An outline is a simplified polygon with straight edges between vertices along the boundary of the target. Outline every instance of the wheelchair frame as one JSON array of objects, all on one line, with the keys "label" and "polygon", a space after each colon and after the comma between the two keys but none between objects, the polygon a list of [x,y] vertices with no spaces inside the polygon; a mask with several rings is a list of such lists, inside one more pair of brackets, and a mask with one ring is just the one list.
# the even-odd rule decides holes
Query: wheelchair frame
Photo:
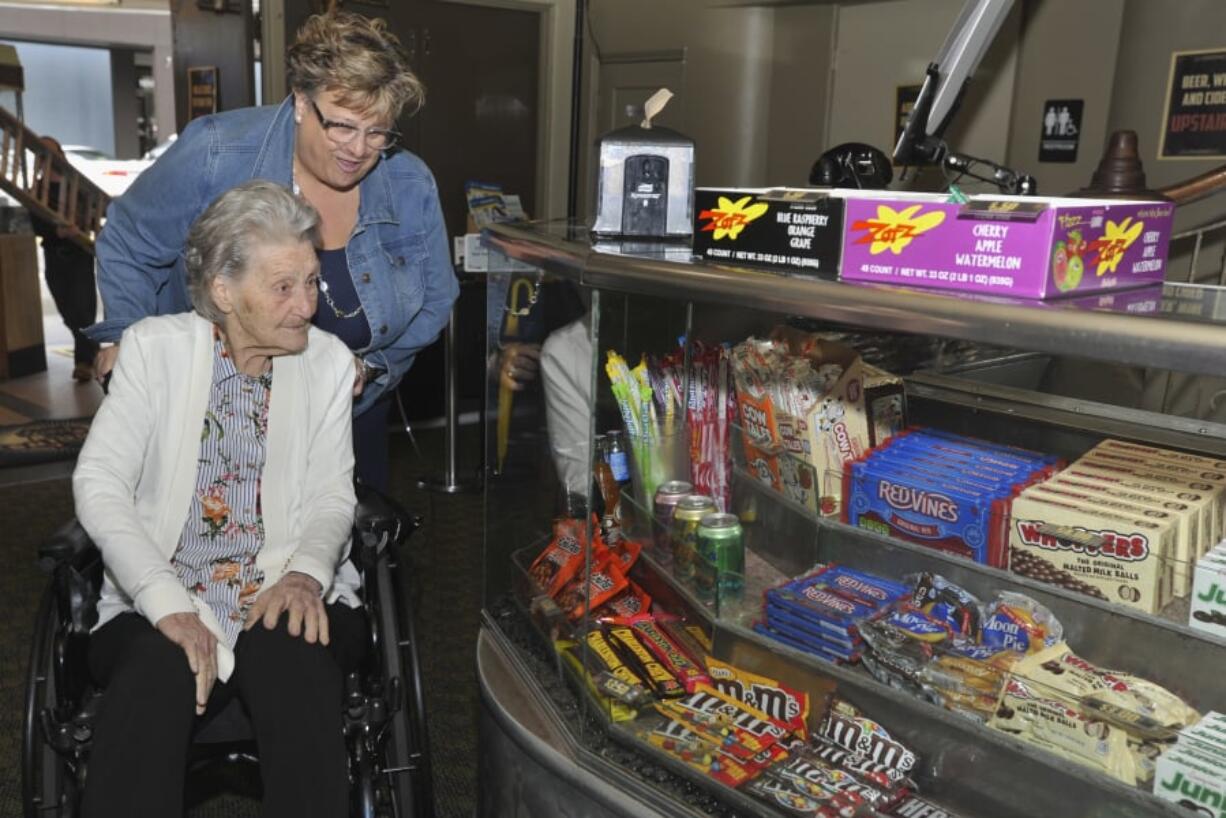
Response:
[{"label": "wheelchair frame", "polygon": [[[362,578],[362,598],[370,633],[370,649],[361,672],[351,673],[344,681],[343,720],[351,784],[350,815],[362,818],[433,818],[434,810],[424,699],[410,585],[400,581],[401,548],[422,522],[390,499],[359,484],[351,556]],[[22,742],[22,793],[25,818],[76,818],[87,771],[93,726],[101,693],[89,683],[86,656],[89,632],[97,620],[96,606],[103,575],[102,557],[80,525],[74,520],[53,534],[40,549],[40,566],[51,575],[38,609],[27,677]],[[231,751],[222,755],[230,761],[253,760],[251,753]],[[250,727],[243,716],[247,734],[236,736],[241,742],[250,739]],[[204,747],[222,746],[212,738]],[[225,737],[226,746],[233,746],[234,737]]]}]

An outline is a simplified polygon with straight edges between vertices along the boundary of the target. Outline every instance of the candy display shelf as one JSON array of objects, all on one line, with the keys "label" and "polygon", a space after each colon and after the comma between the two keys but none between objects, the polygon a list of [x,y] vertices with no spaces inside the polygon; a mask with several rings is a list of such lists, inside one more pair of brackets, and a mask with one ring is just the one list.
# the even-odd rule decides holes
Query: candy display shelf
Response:
[{"label": "candy display shelf", "polygon": [[1006,345],[1021,349],[1193,373],[1225,375],[1226,319],[1218,319],[1215,311],[1179,312],[1175,307],[1194,294],[1203,302],[1207,288],[1218,301],[1218,288],[1168,283],[1156,297],[1157,312],[1149,314],[1117,313],[1110,308],[1086,309],[1064,302],[990,299],[924,289],[869,285],[808,277],[796,277],[746,269],[670,260],[663,250],[639,244],[625,245],[625,253],[597,252],[588,244],[586,234],[560,222],[535,225],[493,224],[484,235],[485,244],[511,257],[573,279],[585,287],[685,301],[725,304],[749,310],[798,315],[859,327]]},{"label": "candy display shelf", "polygon": [[[1157,617],[820,516],[759,483],[734,457],[733,508],[742,518],[746,548],[745,587],[739,599],[706,600],[672,576],[667,555],[645,547],[631,575],[659,606],[710,629],[717,658],[811,693],[815,700],[835,689],[915,748],[925,761],[919,775],[922,791],[967,816],[1148,816],[1185,814],[1149,794],[879,682],[860,667],[835,665],[767,638],[753,630],[763,591],[826,561],[896,579],[915,573],[937,573],[986,601],[1001,591],[1019,591],[1047,607],[1063,625],[1065,639],[1078,655],[1099,666],[1141,675],[1182,696],[1197,709],[1226,711],[1226,689],[1219,678],[1226,663],[1226,644],[1186,627],[1186,610],[1170,606]],[[573,284],[591,296],[591,370],[594,403],[608,403],[603,371],[605,351],[615,349],[634,361],[641,352],[658,352],[678,334],[707,341],[738,341],[787,315],[871,330],[901,332],[1006,348],[1001,362],[1025,369],[1037,353],[1226,377],[1226,320],[1218,320],[1221,290],[1170,284],[1153,292],[1153,310],[1136,314],[869,285],[706,265],[679,259],[679,251],[624,244],[617,253],[594,250],[584,233],[563,224],[493,226],[484,234],[487,246]],[[909,375],[905,384],[913,421],[1074,458],[1108,436],[1226,457],[1226,427],[975,379],[993,363],[975,359],[964,373],[929,371]],[[739,794],[716,793],[719,787],[666,758],[646,756],[741,814],[773,814]],[[514,555],[512,571],[523,609],[542,627],[526,594],[526,568],[546,541],[539,540]],[[627,529],[631,536],[650,539],[648,508],[630,491],[624,503],[640,523]],[[605,720],[600,729],[619,745],[634,747],[633,728]],[[507,481],[487,487],[487,508],[514,508],[515,502],[490,505],[499,491],[525,491]],[[507,552],[488,548],[487,573],[506,573]],[[549,459],[543,408],[536,427],[544,462]],[[733,451],[739,445],[740,430],[732,429]]]}]

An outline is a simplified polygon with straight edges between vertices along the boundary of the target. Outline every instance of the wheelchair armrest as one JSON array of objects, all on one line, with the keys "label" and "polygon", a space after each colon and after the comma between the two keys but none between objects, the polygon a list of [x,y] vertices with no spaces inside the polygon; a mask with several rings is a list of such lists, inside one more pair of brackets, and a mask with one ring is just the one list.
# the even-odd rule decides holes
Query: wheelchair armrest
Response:
[{"label": "wheelchair armrest", "polygon": [[92,557],[96,548],[91,538],[77,520],[73,519],[66,523],[49,536],[39,547],[39,567],[46,572],[52,572],[59,565],[67,563],[74,564],[84,557]]},{"label": "wheelchair armrest", "polygon": [[373,539],[381,539],[386,535],[388,542],[402,543],[418,528],[422,525],[422,519],[419,515],[411,514],[398,503],[386,495],[365,484],[357,483],[355,489],[357,504],[355,511],[354,526],[365,542],[371,534]]}]

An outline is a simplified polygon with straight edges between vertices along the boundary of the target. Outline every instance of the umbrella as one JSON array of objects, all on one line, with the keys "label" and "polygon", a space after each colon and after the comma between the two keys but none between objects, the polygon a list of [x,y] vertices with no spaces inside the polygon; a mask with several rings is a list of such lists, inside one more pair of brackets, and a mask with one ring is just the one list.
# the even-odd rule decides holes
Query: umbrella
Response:
[{"label": "umbrella", "polygon": [[[535,300],[535,287],[528,278],[520,278],[510,285],[508,297],[508,310],[502,335],[503,342],[515,340],[520,334],[520,317],[527,314]],[[502,382],[501,368],[499,372],[498,411],[496,437],[498,470],[502,470],[508,448],[511,415],[514,391]],[[527,306],[521,307],[521,299]]]}]

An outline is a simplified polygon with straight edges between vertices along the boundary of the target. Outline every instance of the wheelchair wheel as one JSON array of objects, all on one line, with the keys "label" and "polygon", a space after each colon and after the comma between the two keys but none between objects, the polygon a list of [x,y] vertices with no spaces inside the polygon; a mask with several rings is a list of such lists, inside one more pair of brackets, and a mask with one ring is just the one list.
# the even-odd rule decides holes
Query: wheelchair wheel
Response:
[{"label": "wheelchair wheel", "polygon": [[[378,564],[375,571],[378,605],[376,613],[381,662],[387,674],[388,690],[399,690],[400,710],[391,720],[384,755],[383,774],[388,777],[394,796],[396,818],[434,818],[434,809],[423,686],[420,675],[416,634],[408,586],[398,581],[398,566],[393,555],[389,553]],[[397,588],[404,589],[400,594],[395,593]]]},{"label": "wheelchair wheel", "polygon": [[43,724],[44,713],[57,712],[62,707],[59,674],[60,652],[63,648],[62,634],[58,619],[54,583],[49,583],[38,609],[27,675],[23,721],[22,768],[23,809],[25,818],[72,818],[78,814],[78,782],[71,764],[50,745]]}]

